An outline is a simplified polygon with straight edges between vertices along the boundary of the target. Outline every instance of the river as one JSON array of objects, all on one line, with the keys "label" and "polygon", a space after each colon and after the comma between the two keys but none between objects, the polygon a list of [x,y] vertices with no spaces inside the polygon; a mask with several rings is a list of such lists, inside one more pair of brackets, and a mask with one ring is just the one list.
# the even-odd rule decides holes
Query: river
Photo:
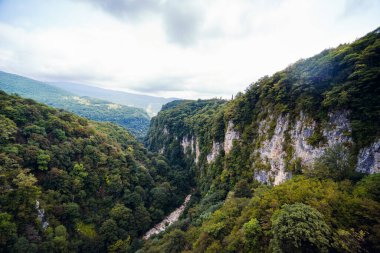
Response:
[{"label": "river", "polygon": [[180,216],[183,212],[191,198],[191,194],[189,194],[185,199],[182,205],[176,209],[162,220],[161,222],[157,224],[146,233],[142,238],[146,240],[149,239],[152,235],[157,234],[163,231],[165,231],[166,228],[178,220]]}]

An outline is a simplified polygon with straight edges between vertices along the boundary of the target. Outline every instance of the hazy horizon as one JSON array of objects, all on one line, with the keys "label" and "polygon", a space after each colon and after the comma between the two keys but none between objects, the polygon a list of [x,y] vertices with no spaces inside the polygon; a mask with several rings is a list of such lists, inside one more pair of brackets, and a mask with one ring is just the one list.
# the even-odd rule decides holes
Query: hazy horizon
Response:
[{"label": "hazy horizon", "polygon": [[207,2],[203,1],[145,0],[112,0],[108,1],[92,0],[75,1],[71,0],[53,1],[31,0],[0,0],[0,70],[28,77],[45,82],[69,82],[95,86],[101,88],[148,95],[193,99],[219,97],[228,98],[240,91],[244,91],[250,83],[265,75],[270,75],[303,58],[308,58],[327,48],[335,47],[343,43],[351,42],[377,28],[380,23],[380,1],[363,0],[311,1],[292,0],[254,1],[243,0],[235,1],[218,0]]}]

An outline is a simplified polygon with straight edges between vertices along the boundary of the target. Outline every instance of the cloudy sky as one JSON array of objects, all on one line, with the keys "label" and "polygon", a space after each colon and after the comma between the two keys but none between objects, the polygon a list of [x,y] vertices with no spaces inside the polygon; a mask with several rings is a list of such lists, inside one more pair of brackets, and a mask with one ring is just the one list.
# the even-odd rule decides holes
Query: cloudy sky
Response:
[{"label": "cloudy sky", "polygon": [[377,28],[380,24],[380,0],[162,0],[0,0],[0,70],[14,73],[45,81],[63,81],[90,84],[95,86],[161,96],[190,98],[229,97],[239,91],[243,91],[252,82],[264,75],[270,75],[299,59],[309,57],[326,48],[335,47],[341,43],[350,42]]}]

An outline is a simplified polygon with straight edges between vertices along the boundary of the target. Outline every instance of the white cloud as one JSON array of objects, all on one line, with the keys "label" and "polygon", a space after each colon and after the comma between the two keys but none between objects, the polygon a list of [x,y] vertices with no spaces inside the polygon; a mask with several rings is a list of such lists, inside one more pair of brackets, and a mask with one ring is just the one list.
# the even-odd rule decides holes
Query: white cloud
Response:
[{"label": "white cloud", "polygon": [[[0,2],[0,69],[48,81],[70,81],[87,83],[110,88],[127,90],[150,94],[193,98],[222,96],[227,97],[246,88],[248,84],[264,75],[280,70],[300,58],[308,57],[328,47],[351,41],[378,27],[380,17],[377,12],[380,7],[380,1],[338,0],[334,1],[320,0],[276,0],[272,1],[254,0],[175,1],[171,0],[151,1],[117,0],[107,1],[108,5],[102,5],[103,1],[92,1],[96,5],[83,1],[60,1],[60,7],[56,6],[57,1],[46,2],[39,0],[17,1],[9,1]],[[29,3],[26,14],[19,11],[23,3]],[[8,12],[5,18],[1,18],[2,8]],[[15,15],[8,15],[12,10]],[[60,13],[59,8],[66,10]]]}]

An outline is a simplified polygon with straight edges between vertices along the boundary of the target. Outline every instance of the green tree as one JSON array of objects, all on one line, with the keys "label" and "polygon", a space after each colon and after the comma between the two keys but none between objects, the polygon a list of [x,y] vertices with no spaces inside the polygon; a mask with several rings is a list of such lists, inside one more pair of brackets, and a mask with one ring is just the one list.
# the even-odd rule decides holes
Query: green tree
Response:
[{"label": "green tree", "polygon": [[50,161],[51,160],[49,155],[45,152],[44,151],[40,151],[38,156],[37,159],[38,169],[43,171],[48,170],[48,165]]},{"label": "green tree", "polygon": [[271,242],[274,252],[290,252],[294,253],[299,252],[327,252],[330,246],[331,232],[329,227],[326,223],[322,214],[315,209],[307,205],[300,203],[290,205],[286,204],[276,213],[272,216],[272,228],[273,238]]},{"label": "green tree", "polygon": [[252,196],[251,190],[247,181],[248,180],[242,179],[235,185],[234,194],[235,197],[239,197],[239,198],[243,197],[248,198]]},{"label": "green tree", "polygon": [[262,235],[262,230],[260,225],[257,219],[256,218],[252,218],[252,219],[243,225],[243,229],[245,237],[246,240],[250,250],[254,250],[259,251],[260,239],[260,238]]},{"label": "green tree", "polygon": [[13,121],[6,117],[0,114],[0,130],[1,128],[0,135],[0,143],[3,143],[8,141],[13,138],[17,131],[17,127],[15,123]]},{"label": "green tree", "polygon": [[16,236],[17,229],[16,224],[12,222],[12,217],[10,214],[1,212],[3,213],[0,213],[0,246],[3,247],[10,241],[14,239]]},{"label": "green tree", "polygon": [[118,227],[116,222],[112,219],[107,219],[107,220],[103,222],[100,228],[100,233],[103,237],[106,244],[106,245],[110,245],[116,241],[117,241],[118,237]]},{"label": "green tree", "polygon": [[119,227],[127,231],[131,231],[134,230],[134,219],[133,215],[132,210],[126,207],[122,204],[118,203],[111,209],[110,214],[111,218],[116,221]]},{"label": "green tree", "polygon": [[130,252],[131,248],[131,241],[129,237],[127,240],[117,240],[115,243],[108,247],[108,252],[111,253],[126,253]]},{"label": "green tree", "polygon": [[56,252],[68,252],[68,244],[69,246],[67,239],[68,235],[65,226],[61,225],[60,225],[56,227],[54,231],[54,235],[55,235],[53,239],[54,249],[55,247]]},{"label": "green tree", "polygon": [[335,180],[341,180],[349,178],[353,175],[353,170],[349,158],[349,151],[345,146],[341,144],[337,144],[330,148],[326,149],[324,154],[315,160],[312,170],[306,171],[308,175],[319,178],[331,178]]}]

